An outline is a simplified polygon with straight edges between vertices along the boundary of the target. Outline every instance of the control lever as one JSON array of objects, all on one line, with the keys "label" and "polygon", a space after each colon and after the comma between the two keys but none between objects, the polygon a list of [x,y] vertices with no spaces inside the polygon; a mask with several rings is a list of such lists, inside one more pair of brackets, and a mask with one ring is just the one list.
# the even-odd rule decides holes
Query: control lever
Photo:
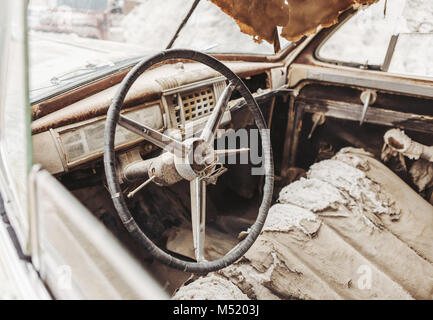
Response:
[{"label": "control lever", "polygon": [[313,125],[311,130],[308,136],[308,139],[312,139],[311,138],[315,130],[319,125],[323,125],[325,123],[326,119],[325,115],[322,113],[314,113],[312,116]]},{"label": "control lever", "polygon": [[153,181],[153,179],[157,176],[152,176],[132,191],[128,193],[127,197],[130,198],[134,197],[137,192],[138,192],[146,186],[151,182]]},{"label": "control lever", "polygon": [[363,104],[363,108],[360,121],[360,126],[362,126],[363,122],[364,122],[367,110],[369,106],[375,103],[377,96],[377,95],[376,91],[369,89],[367,89],[361,93],[360,99]]}]

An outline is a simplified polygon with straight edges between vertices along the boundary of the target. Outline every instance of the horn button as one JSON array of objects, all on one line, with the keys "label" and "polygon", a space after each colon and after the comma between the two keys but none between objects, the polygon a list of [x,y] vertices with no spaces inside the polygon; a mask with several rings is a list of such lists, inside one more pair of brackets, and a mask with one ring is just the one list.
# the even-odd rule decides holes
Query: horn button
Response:
[{"label": "horn button", "polygon": [[199,138],[192,138],[185,140],[186,149],[185,154],[181,157],[175,155],[174,161],[177,172],[185,179],[190,181],[198,177],[204,178],[212,175],[218,162],[217,163],[218,158],[212,145]]}]

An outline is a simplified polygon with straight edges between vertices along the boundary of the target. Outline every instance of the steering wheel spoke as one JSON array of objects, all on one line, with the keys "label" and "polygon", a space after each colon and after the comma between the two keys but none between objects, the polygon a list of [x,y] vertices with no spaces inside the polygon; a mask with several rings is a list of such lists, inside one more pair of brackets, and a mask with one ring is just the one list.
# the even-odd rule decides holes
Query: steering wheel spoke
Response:
[{"label": "steering wheel spoke", "polygon": [[148,141],[154,144],[164,150],[173,153],[177,154],[181,156],[185,154],[187,148],[183,143],[164,134],[163,134],[156,130],[143,124],[129,118],[123,115],[120,115],[119,120],[119,125],[139,135]]},{"label": "steering wheel spoke", "polygon": [[232,94],[235,89],[235,85],[230,81],[224,90],[215,107],[205,125],[202,132],[200,138],[204,140],[205,142],[210,143],[213,141],[224,114],[227,108],[230,98]]},{"label": "steering wheel spoke", "polygon": [[200,178],[196,178],[190,182],[191,211],[192,228],[193,238],[193,243],[195,251],[196,260],[199,262],[205,260],[204,255],[205,233],[206,206],[206,181]]}]

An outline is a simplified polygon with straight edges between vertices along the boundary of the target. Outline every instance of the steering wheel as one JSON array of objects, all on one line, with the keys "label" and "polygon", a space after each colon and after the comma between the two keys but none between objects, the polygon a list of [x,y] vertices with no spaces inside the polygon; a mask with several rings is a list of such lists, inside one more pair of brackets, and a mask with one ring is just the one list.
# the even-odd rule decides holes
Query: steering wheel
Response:
[{"label": "steering wheel", "polygon": [[[149,58],[145,58],[132,68],[123,80],[108,110],[104,134],[104,165],[108,187],[116,210],[125,227],[136,241],[151,253],[153,257],[167,265],[186,272],[199,273],[205,273],[221,269],[231,264],[243,256],[252,245],[260,234],[268,213],[272,198],[274,178],[273,158],[269,133],[262,114],[256,101],[242,80],[224,64],[209,55],[197,51],[182,49],[174,49],[161,52]],[[224,256],[216,260],[208,261],[204,259],[205,220],[206,210],[206,189],[207,179],[213,175],[217,169],[217,158],[213,148],[215,135],[225,112],[231,95],[235,89],[239,92],[246,102],[253,116],[261,137],[264,160],[264,178],[263,197],[255,223],[250,228],[247,236],[233,249]],[[148,141],[164,149],[173,159],[171,170],[182,179],[190,180],[191,204],[191,213],[193,229],[193,240],[197,262],[185,261],[173,256],[156,246],[144,233],[136,223],[127,206],[121,190],[116,165],[114,142],[117,123],[122,126],[140,135]],[[183,59],[196,61],[206,65],[222,74],[229,82],[215,106],[206,123],[199,137],[192,138],[180,141],[126,117],[120,114],[121,109],[126,95],[132,85],[141,74],[154,65],[170,59]]]}]

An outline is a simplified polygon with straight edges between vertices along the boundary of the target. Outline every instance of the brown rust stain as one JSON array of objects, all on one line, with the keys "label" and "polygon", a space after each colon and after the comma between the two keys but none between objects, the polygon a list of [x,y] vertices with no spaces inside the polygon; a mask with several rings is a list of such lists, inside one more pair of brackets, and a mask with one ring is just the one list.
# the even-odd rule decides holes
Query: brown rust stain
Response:
[{"label": "brown rust stain", "polygon": [[210,0],[229,16],[233,17],[239,26],[241,31],[254,37],[255,40],[259,42],[265,40],[270,43],[274,43],[275,29],[278,26],[282,27],[281,36],[291,41],[300,39],[302,36],[315,33],[319,26],[326,27],[333,25],[338,22],[338,18],[341,13],[351,8],[357,8],[361,5],[369,5],[379,0],[270,0]]},{"label": "brown rust stain", "polygon": [[130,69],[126,70],[119,73],[106,78],[101,79],[76,89],[71,92],[67,92],[58,96],[48,99],[36,104],[32,105],[31,109],[32,113],[32,121],[36,120],[56,111],[96,93],[121,82],[121,81]]}]

